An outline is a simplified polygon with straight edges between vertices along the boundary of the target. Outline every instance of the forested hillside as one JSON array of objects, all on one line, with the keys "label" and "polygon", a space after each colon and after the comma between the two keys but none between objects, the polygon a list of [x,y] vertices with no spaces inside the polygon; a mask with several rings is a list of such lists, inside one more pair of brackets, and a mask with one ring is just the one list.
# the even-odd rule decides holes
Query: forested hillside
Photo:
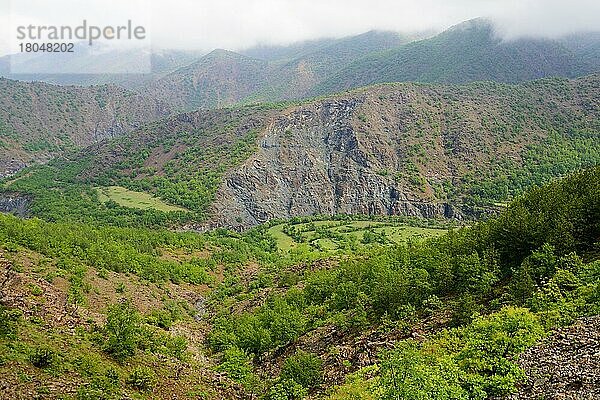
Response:
[{"label": "forested hillside", "polygon": [[312,94],[325,94],[381,82],[400,82],[405,81],[451,83],[463,83],[477,81],[520,82],[547,77],[575,77],[599,71],[600,62],[596,56],[600,45],[596,34],[571,36],[557,40],[528,38],[502,39],[502,32],[497,32],[493,22],[483,19],[475,19],[459,24],[432,38],[413,42],[388,51],[362,58],[342,69],[316,87]]},{"label": "forested hillside", "polygon": [[[141,398],[174,397],[296,399],[307,397],[337,399],[461,399],[505,396],[517,390],[526,378],[516,359],[554,329],[599,312],[600,169],[595,168],[546,185],[517,198],[499,217],[469,227],[451,231],[438,238],[389,246],[373,243],[358,250],[317,251],[301,246],[292,250],[280,250],[264,225],[241,235],[221,230],[205,235],[25,220],[9,216],[0,216],[1,268],[0,349],[3,392],[10,397]],[[573,395],[585,399],[595,388],[575,375],[564,378]]]},{"label": "forested hillside", "polygon": [[483,19],[474,19],[460,24],[436,35],[423,33],[407,34],[372,31],[360,35],[334,40],[323,40],[279,47],[250,49],[239,54],[231,51],[216,50],[197,61],[148,84],[142,91],[152,96],[167,99],[180,109],[212,108],[242,103],[304,99],[311,96],[331,94],[377,83],[399,82],[464,83],[479,81],[514,83],[549,77],[563,77],[572,78],[596,72],[600,69],[599,57],[600,37],[594,32],[563,36],[556,39],[522,38],[503,39],[493,22]]},{"label": "forested hillside", "polygon": [[350,63],[367,55],[394,48],[419,36],[417,35],[402,35],[391,32],[372,32],[340,39],[322,40],[279,49],[275,48],[250,49],[242,54],[221,49],[215,50],[191,64],[166,75],[142,88],[141,92],[153,97],[165,99],[178,108],[188,110],[192,109],[221,107],[242,103],[299,99],[306,97],[315,85]]},{"label": "forested hillside", "polygon": [[[202,223],[243,229],[272,219],[317,214],[401,215],[434,218],[471,219],[489,211],[527,188],[586,166],[595,166],[600,158],[598,89],[598,74],[574,80],[548,79],[517,85],[478,83],[463,86],[410,84],[380,85],[304,103],[255,106],[188,113],[150,124],[116,140],[110,140],[42,167],[26,171],[5,183],[4,192],[19,193],[32,200],[30,212],[47,219],[106,222],[124,224]],[[99,198],[97,189],[116,186],[137,192],[142,196],[153,195],[172,205],[188,210],[168,213],[146,207],[133,208]]]},{"label": "forested hillside", "polygon": [[107,138],[119,136],[145,123],[167,115],[171,109],[163,102],[152,99],[113,86],[97,86],[86,88],[71,86],[58,86],[37,82],[27,83],[0,78],[0,176],[5,176],[33,163],[46,161],[58,155],[82,148]]}]

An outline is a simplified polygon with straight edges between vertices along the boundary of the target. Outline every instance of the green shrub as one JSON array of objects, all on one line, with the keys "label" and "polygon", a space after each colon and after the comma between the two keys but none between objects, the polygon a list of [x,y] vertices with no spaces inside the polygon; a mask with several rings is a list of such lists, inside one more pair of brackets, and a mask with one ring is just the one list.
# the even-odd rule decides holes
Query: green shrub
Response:
[{"label": "green shrub", "polygon": [[307,394],[307,390],[299,384],[294,381],[290,380],[278,380],[269,390],[266,397],[269,400],[298,400],[304,398]]},{"label": "green shrub", "polygon": [[166,354],[181,360],[185,359],[185,354],[188,347],[188,343],[186,338],[182,336],[169,336],[165,346],[167,350]]},{"label": "green shrub", "polygon": [[497,396],[504,396],[514,391],[517,382],[524,378],[524,373],[514,361],[514,357],[533,345],[544,335],[544,330],[536,315],[525,309],[507,307],[498,312],[486,317],[479,317],[465,331],[462,338],[465,344],[463,349],[455,356],[456,363],[465,374],[463,378],[472,393],[485,393],[488,397]]},{"label": "green shrub", "polygon": [[284,380],[291,380],[299,384],[303,387],[309,389],[313,388],[320,384],[322,380],[322,360],[316,355],[300,350],[294,355],[285,360],[280,377]]},{"label": "green shrub", "polygon": [[224,350],[232,344],[244,350],[258,356],[271,349],[288,344],[293,341],[305,330],[307,323],[306,317],[298,306],[280,296],[276,296],[270,299],[255,312],[242,314],[231,321],[226,317],[217,319],[207,341],[215,351]]},{"label": "green shrub", "polygon": [[217,369],[218,371],[225,372],[229,378],[237,382],[242,383],[248,379],[252,375],[253,369],[251,357],[238,347],[233,346],[226,349],[223,353],[222,360]]},{"label": "green shrub", "polygon": [[167,310],[162,309],[158,310],[153,310],[150,315],[145,320],[150,324],[154,325],[167,330],[170,329],[174,321],[172,314]]},{"label": "green shrub", "polygon": [[378,388],[382,395],[382,399],[388,400],[480,399],[505,396],[515,391],[517,383],[524,378],[524,374],[514,360],[523,351],[538,341],[545,333],[537,317],[526,309],[507,307],[498,312],[485,317],[478,317],[469,325],[444,331],[433,338],[420,344],[410,340],[399,342],[394,350],[382,352]]},{"label": "green shrub", "polygon": [[467,293],[460,296],[453,308],[452,318],[449,325],[454,326],[458,326],[465,325],[471,322],[481,312],[483,307],[477,302],[473,295]]},{"label": "green shrub", "polygon": [[52,349],[48,347],[38,347],[31,352],[29,356],[29,360],[35,367],[42,368],[46,368],[52,366],[55,362],[57,358],[56,352]]},{"label": "green shrub", "polygon": [[117,359],[121,361],[134,354],[138,344],[138,336],[141,330],[139,313],[132,306],[129,301],[122,301],[122,302],[109,306],[107,318],[107,322],[104,328],[105,337],[105,350]]},{"label": "green shrub", "polygon": [[95,377],[90,383],[81,385],[78,389],[76,395],[77,400],[115,400],[122,399],[123,397],[120,392],[118,386],[118,381],[116,382],[107,377]]},{"label": "green shrub", "polygon": [[156,376],[150,368],[146,367],[135,367],[130,373],[126,380],[127,384],[138,390],[143,391],[150,391],[154,386],[156,382]]},{"label": "green shrub", "polygon": [[456,364],[447,356],[440,357],[424,353],[414,341],[405,341],[399,343],[394,350],[383,353],[381,362],[379,388],[381,392],[380,400],[430,400],[469,399],[466,391],[460,386],[460,372]]},{"label": "green shrub", "polygon": [[17,331],[18,322],[22,313],[18,309],[10,309],[0,305],[0,338],[14,338]]}]

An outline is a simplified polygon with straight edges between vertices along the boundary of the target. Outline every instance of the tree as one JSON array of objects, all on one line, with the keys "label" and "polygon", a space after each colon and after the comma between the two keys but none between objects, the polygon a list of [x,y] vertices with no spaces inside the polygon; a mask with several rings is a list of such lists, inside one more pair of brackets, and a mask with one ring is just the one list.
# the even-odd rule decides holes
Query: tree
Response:
[{"label": "tree", "polygon": [[106,336],[105,343],[105,350],[121,361],[134,354],[138,344],[138,335],[141,329],[139,312],[128,301],[122,301],[116,304],[109,306],[107,321],[104,330]]},{"label": "tree", "polygon": [[468,399],[467,393],[459,384],[460,372],[458,368],[449,357],[440,357],[424,354],[416,342],[410,340],[401,342],[393,350],[382,353],[382,358],[378,388],[381,394],[380,400],[431,400]]},{"label": "tree", "polygon": [[284,380],[292,380],[305,388],[310,389],[315,387],[321,383],[322,379],[322,360],[315,355],[301,350],[299,350],[296,354],[286,359],[281,374],[281,378]]}]

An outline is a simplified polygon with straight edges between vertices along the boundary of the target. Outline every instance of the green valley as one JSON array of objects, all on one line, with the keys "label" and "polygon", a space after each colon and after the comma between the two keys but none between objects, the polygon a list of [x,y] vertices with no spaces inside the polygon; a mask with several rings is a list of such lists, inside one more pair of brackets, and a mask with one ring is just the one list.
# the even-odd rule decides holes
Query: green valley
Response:
[{"label": "green valley", "polygon": [[0,6],[0,23],[74,18],[78,12],[111,24],[121,17],[146,33],[146,38],[111,38],[111,26],[97,39],[71,44],[22,44],[20,54],[6,54],[8,41],[0,37],[0,399],[13,400],[589,400],[600,398],[600,61],[599,8],[591,2],[464,2],[430,1],[227,2],[151,1],[142,8],[119,2],[53,0],[51,5],[20,0],[6,11]]},{"label": "green valley", "polygon": [[289,250],[305,243],[313,248],[321,250],[333,250],[347,248],[355,248],[373,243],[384,244],[397,244],[437,237],[447,232],[442,222],[430,223],[431,227],[418,220],[407,221],[391,218],[366,218],[341,216],[337,219],[298,218],[289,222],[278,224],[270,227],[268,231],[276,240],[278,248],[282,250]]},{"label": "green valley", "polygon": [[[2,357],[0,365],[4,382],[10,382],[10,396],[25,390],[52,397],[62,393],[78,398],[241,396],[263,393],[267,399],[296,398],[308,395],[332,399],[417,397],[434,390],[453,399],[504,395],[515,391],[525,375],[513,358],[554,329],[569,324],[581,316],[598,313],[598,261],[600,170],[596,168],[533,190],[512,202],[498,217],[435,237],[397,244],[367,243],[360,251],[340,249],[334,253],[304,246],[282,250],[267,226],[258,227],[240,235],[222,230],[201,235],[135,228],[94,227],[71,223],[54,223],[4,216],[0,217],[1,261],[3,271],[0,346]],[[307,234],[307,224],[335,229],[364,229],[381,221],[300,222]]]}]

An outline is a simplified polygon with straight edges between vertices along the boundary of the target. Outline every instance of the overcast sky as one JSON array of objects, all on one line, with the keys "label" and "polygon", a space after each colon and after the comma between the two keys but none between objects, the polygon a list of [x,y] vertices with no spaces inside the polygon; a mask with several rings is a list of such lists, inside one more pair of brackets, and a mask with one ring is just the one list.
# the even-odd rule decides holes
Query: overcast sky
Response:
[{"label": "overcast sky", "polygon": [[237,50],[259,44],[281,44],[323,37],[338,37],[365,32],[371,29],[392,30],[405,32],[443,29],[462,21],[477,17],[487,17],[496,21],[503,36],[510,38],[523,35],[555,37],[567,33],[579,31],[600,30],[600,0],[352,0],[86,0],[9,0],[0,0],[0,54],[7,54],[15,25],[32,23],[58,25],[76,23],[84,18],[97,25],[118,25],[129,19],[148,27],[154,47],[205,50],[220,48]]}]

